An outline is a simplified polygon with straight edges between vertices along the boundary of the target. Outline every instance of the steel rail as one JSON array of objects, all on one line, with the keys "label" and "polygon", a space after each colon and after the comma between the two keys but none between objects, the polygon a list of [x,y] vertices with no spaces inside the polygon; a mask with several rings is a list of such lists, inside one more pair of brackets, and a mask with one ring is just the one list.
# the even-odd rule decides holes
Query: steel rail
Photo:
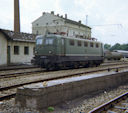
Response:
[{"label": "steel rail", "polygon": [[[35,71],[21,72],[10,73],[6,74],[0,74],[0,79],[7,78],[11,78],[15,77],[24,76],[30,74],[28,75],[33,74],[40,72],[48,72],[45,70],[37,70]],[[121,67],[116,67],[110,68],[106,67],[105,69],[98,69],[91,71],[86,71],[85,74],[88,73],[92,72],[101,71],[103,70],[104,71],[108,69],[109,70],[120,68],[123,68],[128,67],[128,66],[119,66]],[[105,66],[106,66],[106,65],[105,64]],[[82,73],[81,72],[81,74],[82,74]],[[69,74],[69,76],[70,76],[70,75]]]},{"label": "steel rail", "polygon": [[89,113],[100,113],[104,111],[106,111],[113,107],[122,100],[123,100],[128,97],[128,92],[125,93],[113,99],[108,102],[101,105],[88,112]]},{"label": "steel rail", "polygon": [[15,67],[13,66],[11,67],[0,67],[0,71],[4,71],[13,70],[26,69],[33,68],[37,68],[37,66],[21,66],[17,67],[19,66]]},{"label": "steel rail", "polygon": [[[58,77],[53,77],[40,80],[33,81],[25,83],[14,85],[5,87],[1,87],[0,90],[0,91],[4,91],[14,88],[21,87],[21,86],[30,84],[42,82],[47,81],[60,79],[68,77],[72,77],[77,76],[83,74],[92,73],[100,71],[104,71],[107,69],[99,69],[101,70],[96,70],[84,72],[74,74],[70,74]],[[5,96],[0,97],[0,101],[1,100],[9,99],[15,97],[16,93],[12,93],[14,94],[10,94]],[[116,68],[110,68],[113,69],[118,69]],[[124,68],[125,67],[120,67],[120,68]],[[127,67],[128,67],[128,66],[124,66]],[[117,68],[119,69],[119,67]]]},{"label": "steel rail", "polygon": [[29,71],[23,72],[18,72],[5,74],[0,74],[0,79],[6,78],[10,78],[22,76],[30,74],[34,74],[38,72],[45,72],[45,71],[40,69],[40,70]]},{"label": "steel rail", "polygon": [[[74,77],[79,75],[92,73],[96,72],[105,71],[109,69],[97,69],[99,70],[94,70],[90,71],[82,72],[70,74],[65,75],[57,77],[52,77],[51,75],[51,78],[47,78],[42,80],[38,80],[30,82],[19,84],[5,87],[0,87],[0,91],[6,90],[11,88],[20,87],[21,86],[30,84],[35,83],[46,81],[55,80],[69,77]],[[109,68],[110,70],[115,69],[125,68],[128,67],[128,66],[124,66],[120,67],[117,67]]]}]

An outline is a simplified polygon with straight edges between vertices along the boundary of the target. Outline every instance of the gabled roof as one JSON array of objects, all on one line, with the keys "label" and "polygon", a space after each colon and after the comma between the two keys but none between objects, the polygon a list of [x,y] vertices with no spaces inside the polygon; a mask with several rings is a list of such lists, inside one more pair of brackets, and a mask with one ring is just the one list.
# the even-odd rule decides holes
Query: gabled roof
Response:
[{"label": "gabled roof", "polygon": [[76,21],[65,18],[61,17],[59,17],[65,20],[65,22],[77,25],[84,27],[86,27],[90,29],[92,28],[88,26]]},{"label": "gabled roof", "polygon": [[15,32],[10,30],[0,29],[0,32],[4,34],[8,40],[18,41],[27,42],[35,42],[36,35],[34,34],[24,33],[20,32],[19,34],[19,32]]},{"label": "gabled roof", "polygon": [[[91,29],[92,28],[88,26],[76,21],[66,18],[64,18],[64,17],[53,14],[49,13],[44,13],[46,14],[50,14],[57,17],[62,19],[66,22],[72,24],[77,25]],[[36,19],[36,20],[32,22],[32,24],[37,21],[41,18],[44,16],[42,16]]]}]

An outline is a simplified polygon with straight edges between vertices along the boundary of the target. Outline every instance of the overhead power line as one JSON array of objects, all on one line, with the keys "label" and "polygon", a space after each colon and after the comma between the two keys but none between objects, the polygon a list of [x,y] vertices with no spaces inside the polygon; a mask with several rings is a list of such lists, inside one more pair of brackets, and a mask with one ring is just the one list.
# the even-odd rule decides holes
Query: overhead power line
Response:
[{"label": "overhead power line", "polygon": [[122,27],[122,24],[103,24],[99,25],[89,25],[93,27],[104,26],[102,27],[107,26],[118,26]]}]

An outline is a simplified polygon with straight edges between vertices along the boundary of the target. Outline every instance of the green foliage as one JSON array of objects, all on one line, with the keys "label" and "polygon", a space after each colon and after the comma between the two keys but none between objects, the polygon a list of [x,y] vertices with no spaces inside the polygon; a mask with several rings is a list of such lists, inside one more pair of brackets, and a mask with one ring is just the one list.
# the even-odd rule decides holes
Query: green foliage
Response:
[{"label": "green foliage", "polygon": [[105,43],[104,48],[109,50],[111,51],[116,50],[124,50],[128,51],[128,44],[122,44],[116,43],[116,44],[112,46],[110,44],[106,44]]},{"label": "green foliage", "polygon": [[116,43],[115,45],[110,48],[110,51],[116,50],[120,50],[121,46],[119,43]]},{"label": "green foliage", "polygon": [[111,45],[109,44],[105,44],[104,47],[105,49],[109,50],[111,47]]},{"label": "green foliage", "polygon": [[54,107],[48,107],[48,111],[51,112],[55,111],[54,110]]}]

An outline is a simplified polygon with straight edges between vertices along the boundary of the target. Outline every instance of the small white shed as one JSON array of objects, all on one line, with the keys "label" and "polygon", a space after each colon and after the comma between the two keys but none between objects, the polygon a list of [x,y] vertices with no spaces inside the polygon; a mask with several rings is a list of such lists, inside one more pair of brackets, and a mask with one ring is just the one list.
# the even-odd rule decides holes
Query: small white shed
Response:
[{"label": "small white shed", "polygon": [[36,35],[32,34],[24,33],[20,33],[8,30],[0,29],[0,65],[14,64],[19,63],[26,63],[30,62],[34,55],[35,41],[35,39]]}]

